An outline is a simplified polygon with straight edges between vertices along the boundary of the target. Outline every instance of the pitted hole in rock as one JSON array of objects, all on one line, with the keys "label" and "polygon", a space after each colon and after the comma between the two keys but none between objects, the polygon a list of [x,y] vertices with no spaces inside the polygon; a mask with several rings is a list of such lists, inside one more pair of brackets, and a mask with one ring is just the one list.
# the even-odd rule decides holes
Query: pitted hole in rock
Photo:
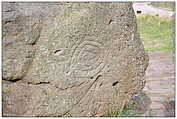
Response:
[{"label": "pitted hole in rock", "polygon": [[120,15],[121,17],[125,15],[126,14],[122,14]]},{"label": "pitted hole in rock", "polygon": [[110,19],[108,23],[110,25],[112,21],[115,21],[111,19]]},{"label": "pitted hole in rock", "polygon": [[128,24],[125,25],[125,30],[128,31],[129,31],[129,29],[130,25]]},{"label": "pitted hole in rock", "polygon": [[58,52],[62,51],[59,49],[60,50],[55,50],[54,53],[55,54]]},{"label": "pitted hole in rock", "polygon": [[57,49],[59,50],[56,50],[53,52],[55,56],[58,56],[63,54],[63,51],[61,49]]},{"label": "pitted hole in rock", "polygon": [[116,86],[119,82],[117,81],[113,83],[112,86]]},{"label": "pitted hole in rock", "polygon": [[103,83],[101,82],[99,86],[101,87]]}]

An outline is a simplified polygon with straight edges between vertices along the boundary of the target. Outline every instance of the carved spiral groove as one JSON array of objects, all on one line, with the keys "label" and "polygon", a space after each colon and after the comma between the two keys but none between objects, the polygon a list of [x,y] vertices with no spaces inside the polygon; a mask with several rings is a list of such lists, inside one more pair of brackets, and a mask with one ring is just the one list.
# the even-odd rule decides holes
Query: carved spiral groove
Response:
[{"label": "carved spiral groove", "polygon": [[71,74],[75,77],[92,77],[94,76],[102,70],[104,66],[104,55],[103,44],[101,42],[90,40],[86,40],[82,42],[77,46],[73,49],[71,58],[70,59],[70,67],[69,69]]}]

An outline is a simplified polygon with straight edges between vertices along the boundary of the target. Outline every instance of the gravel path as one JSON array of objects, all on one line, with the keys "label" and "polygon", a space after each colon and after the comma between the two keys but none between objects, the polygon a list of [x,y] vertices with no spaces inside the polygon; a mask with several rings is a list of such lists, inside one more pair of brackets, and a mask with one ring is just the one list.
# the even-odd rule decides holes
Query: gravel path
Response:
[{"label": "gravel path", "polygon": [[150,60],[148,70],[147,68],[146,77],[147,81],[146,86],[144,89],[144,91],[147,95],[147,96],[151,98],[150,110],[154,113],[154,116],[174,116],[175,108],[174,110],[175,102],[174,104],[175,96],[175,60],[173,55],[172,54],[156,52],[154,53],[149,53]]},{"label": "gravel path", "polygon": [[175,12],[166,9],[158,8],[148,5],[148,3],[144,2],[142,3],[133,3],[133,7],[136,14],[138,12],[136,11],[141,11],[141,14],[159,14],[161,16],[171,17],[174,13]]},{"label": "gravel path", "polygon": [[132,109],[130,109],[134,111],[133,112],[139,116],[143,116],[150,117],[148,116],[157,117],[174,117],[175,115],[175,60],[173,55],[168,53],[156,52],[152,52],[154,53],[149,53],[149,59],[150,59],[148,68],[146,72],[146,85],[141,94],[133,98],[134,105]]}]

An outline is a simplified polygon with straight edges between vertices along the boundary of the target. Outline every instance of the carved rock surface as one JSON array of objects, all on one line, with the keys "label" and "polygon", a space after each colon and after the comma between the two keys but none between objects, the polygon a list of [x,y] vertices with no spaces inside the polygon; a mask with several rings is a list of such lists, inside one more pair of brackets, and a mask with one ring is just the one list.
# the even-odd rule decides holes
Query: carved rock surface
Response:
[{"label": "carved rock surface", "polygon": [[148,63],[148,57],[145,52],[137,31],[136,18],[131,3],[96,3],[92,2],[82,3],[67,3],[63,2],[57,3],[6,3],[3,3],[3,116],[102,116],[109,110],[121,110],[133,95],[141,91],[145,84],[145,73]]}]

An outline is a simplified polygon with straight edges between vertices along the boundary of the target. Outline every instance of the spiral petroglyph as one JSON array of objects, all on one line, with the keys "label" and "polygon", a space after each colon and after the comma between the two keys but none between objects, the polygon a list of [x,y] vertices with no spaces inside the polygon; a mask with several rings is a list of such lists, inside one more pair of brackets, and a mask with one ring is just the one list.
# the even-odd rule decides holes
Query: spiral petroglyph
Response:
[{"label": "spiral petroglyph", "polygon": [[92,78],[97,74],[103,69],[105,65],[104,61],[105,53],[103,49],[104,46],[103,43],[97,41],[91,40],[84,40],[76,46],[75,46],[71,52],[71,57],[69,59],[69,69],[68,73],[76,78],[76,77],[79,78]]}]

